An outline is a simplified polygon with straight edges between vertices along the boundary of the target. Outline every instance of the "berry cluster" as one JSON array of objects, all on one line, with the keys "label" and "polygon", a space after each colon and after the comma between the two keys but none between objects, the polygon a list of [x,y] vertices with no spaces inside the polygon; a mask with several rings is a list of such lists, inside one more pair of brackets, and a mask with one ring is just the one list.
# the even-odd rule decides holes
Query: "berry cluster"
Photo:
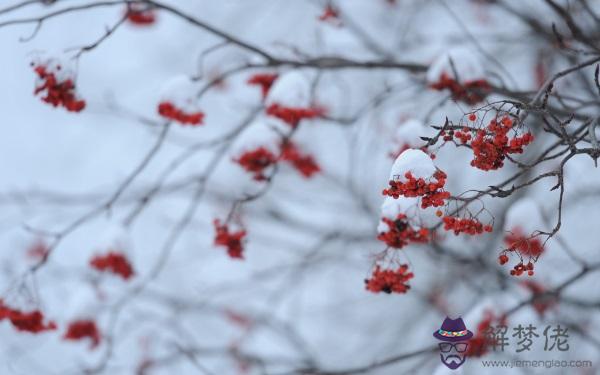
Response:
[{"label": "berry cluster", "polygon": [[72,78],[59,79],[56,74],[62,69],[61,65],[56,65],[56,73],[44,65],[33,65],[35,73],[38,75],[39,81],[34,90],[35,95],[42,93],[41,100],[55,107],[62,106],[68,111],[73,112],[81,112],[85,107],[87,103],[83,100],[78,98],[75,92],[75,84]]},{"label": "berry cluster", "polygon": [[429,229],[423,228],[416,230],[406,221],[407,217],[403,214],[399,214],[395,221],[385,217],[381,219],[387,225],[389,229],[387,232],[383,232],[378,235],[377,239],[387,244],[388,246],[399,249],[410,243],[428,243]]},{"label": "berry cluster", "polygon": [[516,228],[509,232],[504,239],[504,242],[507,246],[507,251],[515,251],[523,255],[535,258],[539,257],[544,249],[542,241],[537,237],[531,237],[533,236],[526,237],[523,233],[521,229]]},{"label": "berry cluster", "polygon": [[280,159],[284,161],[289,162],[300,174],[306,178],[310,178],[321,170],[319,166],[311,155],[305,154],[302,153],[295,144],[290,141],[285,141],[281,146],[281,154]]},{"label": "berry cluster", "polygon": [[298,107],[290,107],[282,106],[276,103],[269,106],[266,110],[266,114],[280,119],[281,120],[292,127],[296,127],[301,120],[306,119],[313,119],[324,115],[325,112],[323,108],[317,107],[306,108]]},{"label": "berry cluster", "polygon": [[410,197],[421,197],[421,207],[424,209],[428,207],[437,207],[445,205],[444,200],[450,197],[450,193],[443,190],[447,177],[444,171],[438,170],[432,175],[435,180],[426,181],[422,178],[417,179],[409,172],[405,173],[406,182],[395,180],[389,180],[390,187],[382,191],[383,195],[391,196],[396,199],[401,196]]},{"label": "berry cluster", "polygon": [[395,270],[390,269],[382,270],[379,265],[376,266],[370,279],[365,279],[366,289],[374,293],[384,292],[385,293],[405,293],[410,289],[410,285],[406,283],[415,276],[412,272],[408,272],[408,264],[402,264]]},{"label": "berry cluster", "polygon": [[450,231],[450,230],[454,231],[454,234],[457,235],[461,233],[465,233],[471,235],[481,234],[485,231],[486,232],[492,232],[492,225],[484,225],[478,220],[474,218],[461,218],[450,216],[446,216],[442,219],[444,223],[444,230]]},{"label": "berry cluster", "polygon": [[513,276],[520,276],[524,274],[526,271],[529,276],[533,276],[534,274],[534,264],[530,260],[527,264],[523,264],[523,262],[520,262],[516,265],[514,267],[509,273]]},{"label": "berry cluster", "polygon": [[0,320],[8,319],[17,330],[26,332],[35,333],[56,329],[56,324],[53,322],[44,323],[44,316],[38,309],[30,312],[25,312],[6,306],[2,300],[0,300]]},{"label": "berry cluster", "polygon": [[457,81],[444,72],[442,73],[438,82],[430,84],[430,88],[440,91],[445,90],[449,90],[454,100],[463,102],[470,105],[474,105],[484,100],[486,96],[490,93],[491,89],[489,82],[483,79],[473,80],[466,81],[462,84]]},{"label": "berry cluster", "polygon": [[199,111],[197,112],[188,113],[179,108],[172,103],[167,101],[165,101],[158,104],[158,113],[162,116],[180,123],[185,125],[188,124],[194,126],[202,124],[204,117],[204,113]]},{"label": "berry cluster", "polygon": [[479,323],[476,331],[473,337],[469,340],[469,344],[465,355],[468,357],[480,357],[488,353],[490,346],[494,346],[495,342],[495,337],[489,333],[494,321],[499,321],[501,325],[506,325],[506,317],[497,318],[492,311],[486,310],[482,319]]},{"label": "berry cluster", "polygon": [[104,255],[97,255],[93,257],[90,261],[90,266],[95,269],[101,272],[110,272],[121,277],[126,280],[130,278],[134,275],[134,271],[129,261],[124,254],[117,252],[111,251]]},{"label": "berry cluster", "polygon": [[263,99],[266,97],[271,87],[275,81],[278,77],[278,74],[269,74],[266,73],[262,74],[256,74],[250,77],[247,82],[250,85],[255,85],[260,87]]},{"label": "berry cluster", "polygon": [[128,4],[126,11],[126,15],[127,19],[131,24],[139,26],[146,26],[154,24],[156,21],[156,16],[155,11],[151,8],[142,4],[137,3]]},{"label": "berry cluster", "polygon": [[67,330],[63,337],[64,340],[79,341],[79,340],[88,339],[90,340],[90,349],[93,349],[98,346],[101,340],[101,336],[98,328],[95,322],[92,320],[82,319],[84,320],[77,320],[69,323]]},{"label": "berry cluster", "polygon": [[265,173],[266,169],[276,164],[278,158],[275,154],[266,148],[262,146],[253,150],[247,151],[233,161],[239,164],[242,168],[251,173],[253,173],[253,179],[257,181],[263,181],[267,180]]},{"label": "berry cluster", "polygon": [[493,170],[501,168],[507,154],[523,153],[523,147],[531,143],[534,137],[530,132],[526,133],[521,136],[516,136],[511,139],[507,134],[513,127],[513,121],[509,117],[505,116],[499,122],[495,119],[492,119],[486,129],[478,130],[476,135],[471,144],[474,155],[474,159],[471,161],[471,165],[482,170]]},{"label": "berry cluster", "polygon": [[214,243],[217,246],[222,246],[227,248],[227,252],[230,257],[233,258],[243,259],[243,246],[242,241],[246,235],[246,231],[242,230],[235,232],[230,232],[229,228],[227,223],[221,224],[220,220],[216,219],[213,222],[215,230],[215,234]]}]

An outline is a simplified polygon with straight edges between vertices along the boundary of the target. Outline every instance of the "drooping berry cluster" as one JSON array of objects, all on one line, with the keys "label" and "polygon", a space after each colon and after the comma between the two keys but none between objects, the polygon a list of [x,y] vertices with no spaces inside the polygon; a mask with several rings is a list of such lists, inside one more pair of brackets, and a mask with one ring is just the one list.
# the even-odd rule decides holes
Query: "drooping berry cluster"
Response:
[{"label": "drooping berry cluster", "polygon": [[524,234],[520,228],[515,228],[505,236],[504,241],[507,247],[507,251],[513,251],[517,252],[523,256],[528,256],[534,258],[536,258],[540,256],[544,249],[543,244],[539,237],[529,236],[524,235]]},{"label": "drooping berry cluster", "polygon": [[240,230],[235,232],[231,232],[227,223],[221,224],[220,220],[216,219],[213,222],[215,230],[215,234],[214,243],[217,246],[222,246],[226,248],[229,256],[233,258],[243,259],[243,240],[246,235],[247,234],[245,230]]},{"label": "drooping berry cluster", "polygon": [[271,87],[275,81],[278,77],[278,74],[272,74],[265,73],[261,74],[256,74],[250,77],[247,82],[250,85],[255,85],[260,87],[263,99],[266,97]]},{"label": "drooping berry cluster", "polygon": [[384,292],[385,293],[406,293],[410,288],[408,281],[414,277],[413,273],[408,271],[409,268],[407,264],[401,264],[396,270],[390,269],[386,269],[382,270],[378,264],[374,269],[370,279],[365,279],[366,289],[374,293]]},{"label": "drooping berry cluster", "polygon": [[471,165],[482,170],[493,170],[501,168],[506,155],[519,153],[523,153],[523,147],[531,143],[534,138],[532,134],[528,132],[520,136],[509,138],[508,133],[513,127],[513,120],[506,116],[504,116],[499,123],[496,119],[492,119],[486,129],[478,130],[476,135],[471,144],[474,155],[474,159],[471,161]]},{"label": "drooping berry cluster", "polygon": [[70,322],[66,331],[63,337],[64,340],[78,341],[86,339],[90,339],[90,349],[96,348],[99,344],[101,340],[101,334],[94,320],[83,319]]},{"label": "drooping berry cluster", "polygon": [[134,271],[129,261],[123,253],[113,251],[109,251],[106,255],[95,255],[90,261],[90,266],[95,269],[101,272],[109,272],[119,276],[126,280],[130,278],[134,275]]},{"label": "drooping berry cluster", "polygon": [[247,171],[253,174],[253,179],[257,181],[264,181],[268,179],[264,172],[270,167],[276,164],[278,158],[275,154],[265,147],[262,146],[255,149],[245,152],[236,159],[233,160]]},{"label": "drooping berry cluster", "polygon": [[184,125],[188,124],[194,126],[201,125],[203,121],[204,117],[204,113],[200,111],[188,113],[178,107],[172,103],[167,101],[165,101],[158,104],[158,113],[162,116],[169,119],[173,120]]},{"label": "drooping berry cluster", "polygon": [[462,218],[451,216],[446,216],[442,218],[444,225],[444,230],[453,231],[455,235],[459,235],[461,233],[472,235],[481,234],[485,231],[486,232],[492,232],[492,225],[485,225],[475,218]]},{"label": "drooping berry cluster", "polygon": [[325,112],[323,108],[317,107],[311,107],[307,108],[299,107],[290,107],[284,106],[274,103],[269,106],[266,110],[266,114],[280,119],[281,120],[292,127],[296,127],[302,119],[313,119],[324,115]]},{"label": "drooping berry cluster", "polygon": [[36,310],[29,312],[24,312],[10,307],[4,304],[4,302],[0,299],[0,321],[8,319],[15,328],[19,331],[34,333],[38,333],[56,329],[56,324],[51,321],[44,323],[44,316],[42,312],[38,310]]},{"label": "drooping berry cluster", "polygon": [[534,264],[530,260],[527,264],[523,264],[523,262],[520,262],[516,265],[514,267],[509,273],[513,276],[520,276],[524,274],[526,271],[529,276],[533,276],[534,274]]},{"label": "drooping berry cluster", "polygon": [[40,80],[36,85],[34,92],[35,95],[42,94],[41,100],[55,107],[63,106],[67,111],[74,112],[81,112],[85,107],[87,103],[83,100],[78,98],[75,89],[75,84],[72,78],[59,78],[58,73],[62,69],[61,65],[56,65],[54,72],[48,67],[44,65],[34,65],[34,70]]},{"label": "drooping berry cluster", "polygon": [[447,73],[443,72],[437,82],[430,84],[430,88],[440,91],[445,90],[449,90],[454,100],[463,102],[470,105],[474,105],[484,100],[491,91],[491,86],[488,81],[483,79],[473,80],[469,80],[461,83],[450,77]]},{"label": "drooping berry cluster", "polygon": [[290,141],[285,141],[281,146],[281,154],[280,158],[282,161],[289,162],[300,174],[306,178],[310,178],[321,170],[319,166],[311,155],[302,153],[297,146],[297,145]]},{"label": "drooping berry cluster", "polygon": [[393,220],[384,217],[382,220],[388,227],[388,231],[379,233],[377,239],[385,243],[389,246],[398,249],[402,248],[410,243],[427,243],[428,241],[429,232],[427,228],[423,228],[416,230],[408,223],[406,215],[400,214]]},{"label": "drooping berry cluster", "polygon": [[397,199],[401,196],[410,197],[421,197],[421,208],[444,206],[444,200],[450,197],[450,193],[443,190],[447,176],[443,171],[437,170],[434,174],[432,179],[426,180],[422,178],[416,178],[408,171],[404,176],[407,181],[403,182],[399,180],[389,180],[389,188],[383,190],[383,194]]},{"label": "drooping berry cluster", "polygon": [[155,10],[143,4],[133,3],[127,5],[126,11],[126,15],[127,19],[131,24],[139,26],[146,26],[154,24],[156,21],[156,17]]}]

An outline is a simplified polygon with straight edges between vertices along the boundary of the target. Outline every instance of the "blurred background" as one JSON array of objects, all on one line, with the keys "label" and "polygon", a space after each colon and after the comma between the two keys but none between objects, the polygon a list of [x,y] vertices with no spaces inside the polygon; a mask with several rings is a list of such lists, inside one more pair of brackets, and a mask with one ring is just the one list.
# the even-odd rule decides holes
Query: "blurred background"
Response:
[{"label": "blurred background", "polygon": [[[0,374],[342,374],[518,373],[596,374],[600,350],[600,306],[598,240],[600,176],[593,159],[595,123],[600,107],[593,74],[600,51],[600,4],[595,1],[304,0],[151,1],[83,0],[27,1],[7,0],[0,4],[0,106],[2,113],[0,144],[0,239],[1,249]],[[430,232],[429,242],[392,249],[380,240],[383,196],[395,158],[402,150],[422,148],[436,157],[431,162],[448,175],[445,188],[452,196],[442,214],[475,217],[494,231],[472,236],[445,230],[434,209],[421,210],[412,200],[397,208]],[[484,126],[497,111],[520,119],[518,133],[531,132],[536,140],[498,170],[485,171],[472,167],[473,150],[440,140],[433,146],[420,137],[435,137],[447,121],[462,126],[474,114],[473,126]],[[442,365],[433,333],[446,317],[460,317],[480,340],[487,326],[507,325],[509,345],[471,355],[455,372]],[[263,147],[277,154],[282,140],[292,141],[318,170],[306,176],[298,164],[281,162],[266,168],[267,180],[259,181],[238,162],[244,153]],[[364,288],[376,265],[389,267],[406,263],[414,275],[407,293],[374,293]],[[33,93],[47,78],[34,69],[43,65],[59,82],[69,80],[86,107],[77,112],[44,101],[45,92]],[[515,233],[526,236],[543,231],[526,244],[543,249],[523,260],[535,263],[535,275],[510,276],[519,256],[502,266],[498,260]],[[215,218],[229,226],[230,233],[243,231],[243,258],[229,257],[226,247],[215,244]],[[130,278],[92,266],[89,261],[112,252],[123,255],[134,272]],[[455,90],[433,87],[445,72],[461,88],[476,80],[486,81],[482,96],[470,101]],[[203,112],[203,125],[182,124],[158,113],[157,105],[170,101],[185,112]],[[272,104],[321,110],[293,126],[267,111]],[[568,350],[544,350],[546,326],[568,327]],[[489,367],[482,360],[568,361],[568,366]],[[513,335],[518,324],[538,327],[530,350],[517,352],[521,339]],[[31,311],[43,312],[44,329],[37,333],[14,321]],[[277,75],[263,99],[260,85],[247,83],[258,74]],[[572,116],[567,132],[577,147],[557,129]],[[507,194],[479,194],[492,186],[502,187]],[[74,322],[88,322],[82,331],[70,331]],[[577,66],[554,82],[554,74]],[[587,151],[571,153],[573,146]]]}]

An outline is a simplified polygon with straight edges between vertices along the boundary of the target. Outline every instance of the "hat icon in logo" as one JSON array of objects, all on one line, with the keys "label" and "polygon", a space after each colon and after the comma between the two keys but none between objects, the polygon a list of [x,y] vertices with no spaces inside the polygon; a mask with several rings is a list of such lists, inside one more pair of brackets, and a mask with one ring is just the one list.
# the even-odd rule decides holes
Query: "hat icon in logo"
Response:
[{"label": "hat icon in logo", "polygon": [[461,317],[454,319],[446,317],[442,324],[441,328],[433,333],[434,337],[443,342],[439,343],[441,361],[449,368],[454,370],[461,366],[465,360],[465,353],[468,347],[468,340],[474,335],[471,331],[467,329]]}]

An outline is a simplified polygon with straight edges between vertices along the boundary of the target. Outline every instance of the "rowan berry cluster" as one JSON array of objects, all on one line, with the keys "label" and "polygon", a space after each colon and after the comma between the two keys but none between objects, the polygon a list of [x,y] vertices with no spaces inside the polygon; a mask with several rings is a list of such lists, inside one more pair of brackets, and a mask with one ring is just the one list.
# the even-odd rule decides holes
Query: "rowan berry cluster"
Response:
[{"label": "rowan berry cluster", "polygon": [[529,276],[533,276],[534,274],[534,264],[530,260],[527,264],[523,264],[523,262],[520,262],[516,265],[514,267],[510,272],[510,275],[515,276],[520,276],[524,274],[526,271]]},{"label": "rowan berry cluster", "polygon": [[383,195],[390,196],[396,199],[401,196],[408,197],[421,197],[421,207],[424,209],[428,207],[439,207],[445,204],[444,200],[450,197],[450,193],[443,190],[447,176],[443,171],[437,170],[434,174],[432,179],[428,181],[422,178],[415,178],[409,171],[404,175],[406,182],[398,180],[389,180],[390,187],[382,191]]},{"label": "rowan berry cluster", "polygon": [[83,319],[74,321],[69,324],[66,332],[63,337],[64,340],[78,341],[86,339],[90,339],[90,349],[96,348],[99,344],[101,340],[101,335],[96,323],[92,320]]},{"label": "rowan berry cluster", "polygon": [[475,218],[462,218],[450,216],[446,216],[442,218],[444,225],[444,230],[450,231],[454,231],[455,236],[461,233],[472,235],[481,234],[485,231],[486,232],[492,232],[492,225],[485,225]]},{"label": "rowan berry cluster", "polygon": [[222,246],[226,248],[229,256],[233,258],[243,259],[243,240],[246,235],[247,234],[245,230],[240,230],[235,232],[231,232],[227,223],[221,224],[220,219],[214,219],[213,224],[215,229],[215,233],[214,244],[217,246]]},{"label": "rowan berry cluster", "polygon": [[303,154],[295,144],[290,141],[285,141],[281,146],[281,154],[280,159],[291,164],[300,174],[306,178],[310,178],[321,170],[319,166],[311,155]]},{"label": "rowan berry cluster", "polygon": [[200,111],[188,113],[178,107],[169,101],[165,101],[158,104],[158,113],[165,118],[173,120],[184,125],[188,124],[194,126],[201,125],[203,121],[204,117],[204,113]]},{"label": "rowan berry cluster", "polygon": [[489,352],[489,348],[495,344],[495,337],[489,334],[489,330],[494,322],[499,321],[501,326],[506,324],[506,318],[502,317],[498,318],[492,311],[486,310],[482,319],[478,325],[475,334],[469,341],[469,344],[464,356],[471,357],[480,357]]},{"label": "rowan berry cluster", "polygon": [[443,72],[437,82],[430,84],[430,88],[438,91],[449,90],[454,100],[463,102],[470,105],[474,105],[484,100],[491,91],[491,86],[488,81],[483,79],[473,80],[469,80],[461,83],[450,77],[447,73]]},{"label": "rowan berry cluster", "polygon": [[408,271],[408,264],[401,264],[396,270],[390,269],[386,269],[382,270],[378,264],[375,268],[370,279],[365,279],[366,289],[374,293],[384,292],[385,293],[406,293],[410,288],[408,281],[414,277],[413,273]]},{"label": "rowan berry cluster", "polygon": [[280,119],[281,120],[292,127],[296,127],[302,119],[313,119],[324,115],[326,111],[322,108],[318,107],[310,107],[306,108],[300,107],[290,107],[284,106],[274,103],[269,106],[266,110],[266,114]]},{"label": "rowan berry cluster", "polygon": [[542,253],[544,249],[543,244],[539,237],[527,236],[524,235],[521,229],[515,228],[505,236],[504,241],[507,247],[507,251],[515,251],[523,255],[531,257],[536,258]]},{"label": "rowan berry cluster", "polygon": [[34,91],[34,95],[42,94],[41,100],[55,107],[63,106],[67,111],[74,112],[81,112],[85,107],[87,103],[83,100],[78,98],[75,89],[75,84],[72,78],[64,78],[62,74],[58,74],[63,68],[59,63],[52,68],[41,64],[33,64],[34,70],[39,79]]},{"label": "rowan berry cluster", "polygon": [[275,81],[278,77],[278,74],[272,74],[265,73],[261,74],[256,74],[250,77],[247,82],[250,85],[255,85],[260,87],[263,99],[266,97],[271,87]]},{"label": "rowan berry cluster", "polygon": [[276,164],[278,159],[277,155],[276,155],[265,147],[262,146],[255,149],[245,152],[236,159],[233,160],[247,171],[253,174],[253,179],[257,181],[263,181],[267,180],[267,176],[265,174],[266,169]]},{"label": "rowan berry cluster", "polygon": [[55,330],[57,325],[51,321],[44,323],[44,316],[42,312],[38,310],[36,310],[29,312],[24,312],[10,307],[4,304],[5,303],[0,299],[0,320],[8,319],[15,328],[19,331],[34,333],[39,333],[44,331]]},{"label": "rowan berry cluster", "polygon": [[104,255],[95,255],[90,261],[90,266],[95,269],[101,272],[109,272],[119,276],[126,280],[130,278],[134,275],[134,271],[129,261],[124,254],[115,251],[111,251]]},{"label": "rowan berry cluster", "polygon": [[416,230],[408,223],[406,215],[400,214],[393,220],[384,217],[382,220],[388,227],[388,231],[380,233],[377,238],[379,240],[385,243],[392,248],[400,249],[409,244],[410,243],[427,243],[428,241],[429,232],[427,228],[423,228]]},{"label": "rowan berry cluster", "polygon": [[126,15],[127,19],[131,24],[139,26],[146,26],[154,24],[156,21],[156,17],[155,10],[143,4],[133,3],[127,5],[126,11]]}]

